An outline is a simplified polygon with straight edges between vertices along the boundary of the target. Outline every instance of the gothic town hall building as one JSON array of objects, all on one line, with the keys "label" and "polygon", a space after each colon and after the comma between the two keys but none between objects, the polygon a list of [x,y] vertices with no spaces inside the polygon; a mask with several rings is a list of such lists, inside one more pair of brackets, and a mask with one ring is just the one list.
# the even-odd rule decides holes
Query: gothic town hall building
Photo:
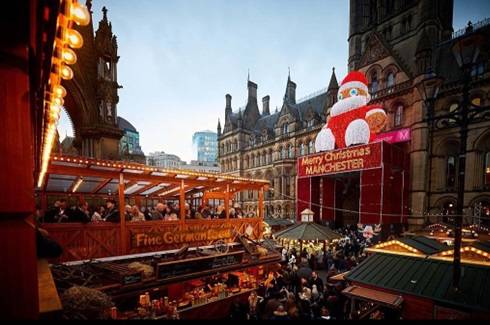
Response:
[{"label": "gothic town hall building", "polygon": [[[345,59],[350,70],[363,71],[369,79],[372,104],[381,104],[387,112],[389,121],[385,131],[409,130],[411,135],[409,141],[397,143],[410,157],[410,198],[407,204],[411,215],[407,220],[411,228],[421,226],[430,218],[444,218],[436,215],[451,214],[456,205],[459,135],[459,129],[455,126],[440,130],[431,128],[425,119],[427,110],[419,87],[430,71],[443,80],[435,105],[435,115],[454,111],[462,102],[462,73],[451,50],[455,42],[477,33],[485,37],[479,55],[471,72],[470,97],[474,109],[490,105],[490,20],[474,23],[471,28],[460,31],[453,31],[453,0],[350,0],[349,57]],[[295,213],[296,163],[298,157],[313,153],[315,137],[329,116],[329,110],[336,100],[338,85],[336,75],[332,73],[327,89],[301,102],[296,101],[296,84],[288,78],[283,104],[280,110],[271,115],[268,95],[262,99],[262,110],[258,107],[257,84],[248,81],[248,100],[244,110],[232,111],[231,95],[227,95],[223,130],[218,122],[219,158],[223,173],[270,180],[273,191],[269,191],[266,203],[266,215],[284,218],[293,218]],[[476,218],[486,224],[490,224],[490,123],[483,121],[469,125],[466,159],[464,208],[467,218]],[[239,197],[244,209],[256,209],[257,192]],[[355,210],[349,191],[356,192],[347,185],[343,206]]]}]

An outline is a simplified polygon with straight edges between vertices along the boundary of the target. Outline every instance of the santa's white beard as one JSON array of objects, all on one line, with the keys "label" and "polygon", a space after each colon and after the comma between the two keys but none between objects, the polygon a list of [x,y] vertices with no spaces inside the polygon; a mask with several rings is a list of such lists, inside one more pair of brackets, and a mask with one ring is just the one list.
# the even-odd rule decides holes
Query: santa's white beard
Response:
[{"label": "santa's white beard", "polygon": [[352,96],[354,97],[349,97],[341,100],[334,104],[331,109],[330,111],[330,115],[333,116],[337,116],[344,113],[355,109],[367,105],[369,101],[368,97],[364,96]]}]

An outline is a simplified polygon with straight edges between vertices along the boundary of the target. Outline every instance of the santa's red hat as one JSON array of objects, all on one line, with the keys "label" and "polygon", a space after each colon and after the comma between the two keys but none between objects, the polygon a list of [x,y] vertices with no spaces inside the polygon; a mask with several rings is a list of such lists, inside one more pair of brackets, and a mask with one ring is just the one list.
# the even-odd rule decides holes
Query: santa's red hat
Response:
[{"label": "santa's red hat", "polygon": [[354,88],[358,88],[364,90],[367,94],[368,92],[368,81],[364,74],[362,72],[356,71],[352,71],[344,78],[339,89],[339,92],[343,92],[346,89]]}]

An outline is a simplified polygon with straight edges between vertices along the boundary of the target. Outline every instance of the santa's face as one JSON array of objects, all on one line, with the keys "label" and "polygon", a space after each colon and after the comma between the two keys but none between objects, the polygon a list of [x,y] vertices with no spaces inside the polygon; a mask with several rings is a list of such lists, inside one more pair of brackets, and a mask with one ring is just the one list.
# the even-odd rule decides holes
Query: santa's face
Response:
[{"label": "santa's face", "polygon": [[363,89],[354,87],[352,88],[348,88],[344,90],[338,94],[338,100],[332,107],[330,111],[330,116],[336,116],[341,114],[358,108],[367,105],[370,99],[369,94]]}]

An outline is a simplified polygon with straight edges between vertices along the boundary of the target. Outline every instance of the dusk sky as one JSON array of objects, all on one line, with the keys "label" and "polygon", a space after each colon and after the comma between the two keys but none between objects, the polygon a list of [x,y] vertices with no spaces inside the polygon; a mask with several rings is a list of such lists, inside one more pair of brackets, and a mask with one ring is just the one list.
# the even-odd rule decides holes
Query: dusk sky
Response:
[{"label": "dusk sky", "polygon": [[[179,155],[185,161],[197,158],[192,156],[192,134],[197,131],[208,129],[215,131],[219,117],[224,124],[225,93],[233,96],[232,104],[234,111],[246,104],[246,91],[247,71],[250,70],[250,79],[258,84],[259,108],[262,96],[271,95],[271,110],[281,106],[289,67],[292,80],[297,82],[297,99],[328,86],[332,68],[335,67],[339,82],[347,72],[349,12],[348,0],[163,0],[93,0],[95,30],[102,17],[101,7],[106,6],[119,47],[118,81],[123,87],[119,92],[118,114],[131,122],[140,131],[140,143],[145,155],[156,150]],[[459,30],[470,20],[475,22],[490,17],[490,0],[455,0],[454,29]],[[71,133],[69,122],[64,115],[60,124],[60,137]]]}]

